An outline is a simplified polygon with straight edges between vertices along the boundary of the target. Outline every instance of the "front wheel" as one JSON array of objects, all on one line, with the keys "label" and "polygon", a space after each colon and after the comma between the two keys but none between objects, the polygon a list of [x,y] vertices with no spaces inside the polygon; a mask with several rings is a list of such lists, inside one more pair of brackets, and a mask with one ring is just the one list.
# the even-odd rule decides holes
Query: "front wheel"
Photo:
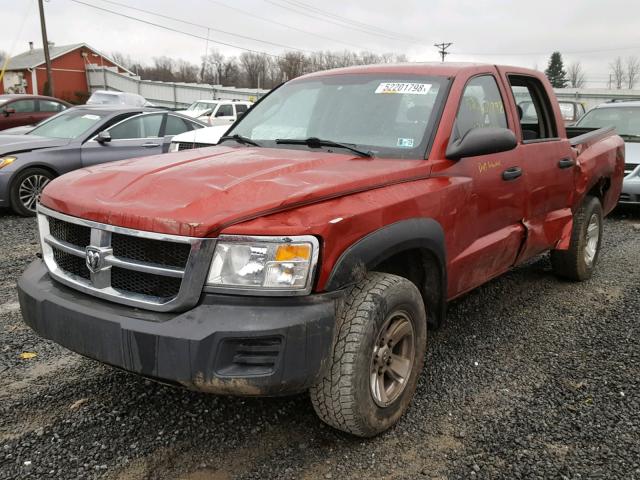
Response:
[{"label": "front wheel", "polygon": [[12,183],[10,189],[11,207],[16,214],[23,216],[34,216],[36,212],[36,207],[41,195],[43,188],[55,177],[50,171],[40,168],[31,168],[19,173]]},{"label": "front wheel", "polygon": [[423,300],[416,286],[407,279],[391,274],[372,272],[349,292],[338,316],[337,333],[331,359],[324,376],[310,391],[312,403],[316,412],[323,421],[336,428],[363,437],[368,437],[381,433],[395,424],[410,405],[424,361],[426,345],[426,315]]},{"label": "front wheel", "polygon": [[552,250],[551,255],[552,268],[556,275],[573,280],[582,281],[591,278],[599,255],[601,245],[603,229],[603,213],[600,201],[597,197],[588,196],[574,215],[572,234],[568,250]]}]

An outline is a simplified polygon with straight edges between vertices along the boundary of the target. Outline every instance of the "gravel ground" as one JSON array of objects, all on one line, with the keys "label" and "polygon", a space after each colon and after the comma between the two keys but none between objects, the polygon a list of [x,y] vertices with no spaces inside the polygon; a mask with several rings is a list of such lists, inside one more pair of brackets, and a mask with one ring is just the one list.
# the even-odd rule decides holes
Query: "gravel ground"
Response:
[{"label": "gravel ground", "polygon": [[[480,288],[450,305],[448,324],[430,334],[426,363],[412,408],[395,428],[375,439],[363,441],[329,429],[316,418],[306,396],[278,399],[247,399],[210,396],[159,385],[87,360],[36,336],[21,321],[15,289],[16,279],[38,250],[34,220],[0,214],[0,478],[102,478],[109,479],[174,478],[189,479],[344,478],[434,479],[479,478],[640,479],[640,209],[618,212],[605,222],[605,242],[595,278],[580,285],[553,278],[546,255]],[[32,359],[19,358],[24,351],[38,354]]]}]

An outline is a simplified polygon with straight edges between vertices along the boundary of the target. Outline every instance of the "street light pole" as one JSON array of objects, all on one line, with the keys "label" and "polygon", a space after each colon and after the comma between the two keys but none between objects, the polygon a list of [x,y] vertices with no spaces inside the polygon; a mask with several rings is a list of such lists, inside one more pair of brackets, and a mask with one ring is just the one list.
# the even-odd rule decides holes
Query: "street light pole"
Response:
[{"label": "street light pole", "polygon": [[[46,28],[45,17],[44,13],[43,0],[38,0],[40,17],[41,30],[42,34],[43,46],[43,50],[45,59],[47,76],[48,90],[43,93],[54,96],[54,84],[53,80],[51,62],[49,50],[49,46]],[[33,86],[32,89],[33,92]]]}]

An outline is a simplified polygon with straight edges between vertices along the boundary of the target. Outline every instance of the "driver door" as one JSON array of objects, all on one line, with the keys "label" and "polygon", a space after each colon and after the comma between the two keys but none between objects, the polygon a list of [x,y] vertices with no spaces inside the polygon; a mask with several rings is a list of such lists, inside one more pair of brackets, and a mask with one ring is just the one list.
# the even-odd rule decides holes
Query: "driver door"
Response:
[{"label": "driver door", "polygon": [[107,142],[99,142],[95,136],[83,145],[81,154],[83,167],[89,166],[107,162],[138,157],[160,154],[166,151],[164,139],[161,135],[165,117],[165,113],[144,113],[126,119],[105,130],[111,135],[111,140]]},{"label": "driver door", "polygon": [[218,107],[216,112],[210,118],[210,125],[214,126],[217,125],[230,125],[234,122],[236,118],[234,113],[233,104],[223,104]]}]

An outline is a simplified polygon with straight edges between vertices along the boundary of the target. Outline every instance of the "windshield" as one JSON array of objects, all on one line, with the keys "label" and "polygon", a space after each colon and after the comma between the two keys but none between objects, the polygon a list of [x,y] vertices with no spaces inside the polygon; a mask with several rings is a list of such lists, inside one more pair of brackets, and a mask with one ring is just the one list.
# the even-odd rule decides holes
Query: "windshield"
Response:
[{"label": "windshield", "polygon": [[62,113],[44,122],[28,133],[30,135],[52,138],[73,139],[78,137],[85,132],[98,123],[106,114],[102,113],[90,113],[86,111],[76,111],[70,110]]},{"label": "windshield", "polygon": [[210,110],[214,109],[217,105],[217,103],[207,102],[194,102],[194,103],[190,105],[187,109],[187,111],[195,111],[206,110]]},{"label": "windshield", "polygon": [[614,126],[618,135],[640,136],[640,107],[606,107],[594,109],[586,113],[576,125],[580,127],[593,127],[597,128]]},{"label": "windshield", "polygon": [[[344,143],[362,150],[371,151],[374,155],[395,158],[423,158],[437,119],[436,114],[444,96],[447,78],[389,74],[382,75],[337,75],[293,81],[282,86],[252,108],[228,135],[242,135],[265,146],[276,146],[275,139],[293,139],[302,140],[312,137]],[[279,144],[277,148],[313,148],[308,146]]]}]

